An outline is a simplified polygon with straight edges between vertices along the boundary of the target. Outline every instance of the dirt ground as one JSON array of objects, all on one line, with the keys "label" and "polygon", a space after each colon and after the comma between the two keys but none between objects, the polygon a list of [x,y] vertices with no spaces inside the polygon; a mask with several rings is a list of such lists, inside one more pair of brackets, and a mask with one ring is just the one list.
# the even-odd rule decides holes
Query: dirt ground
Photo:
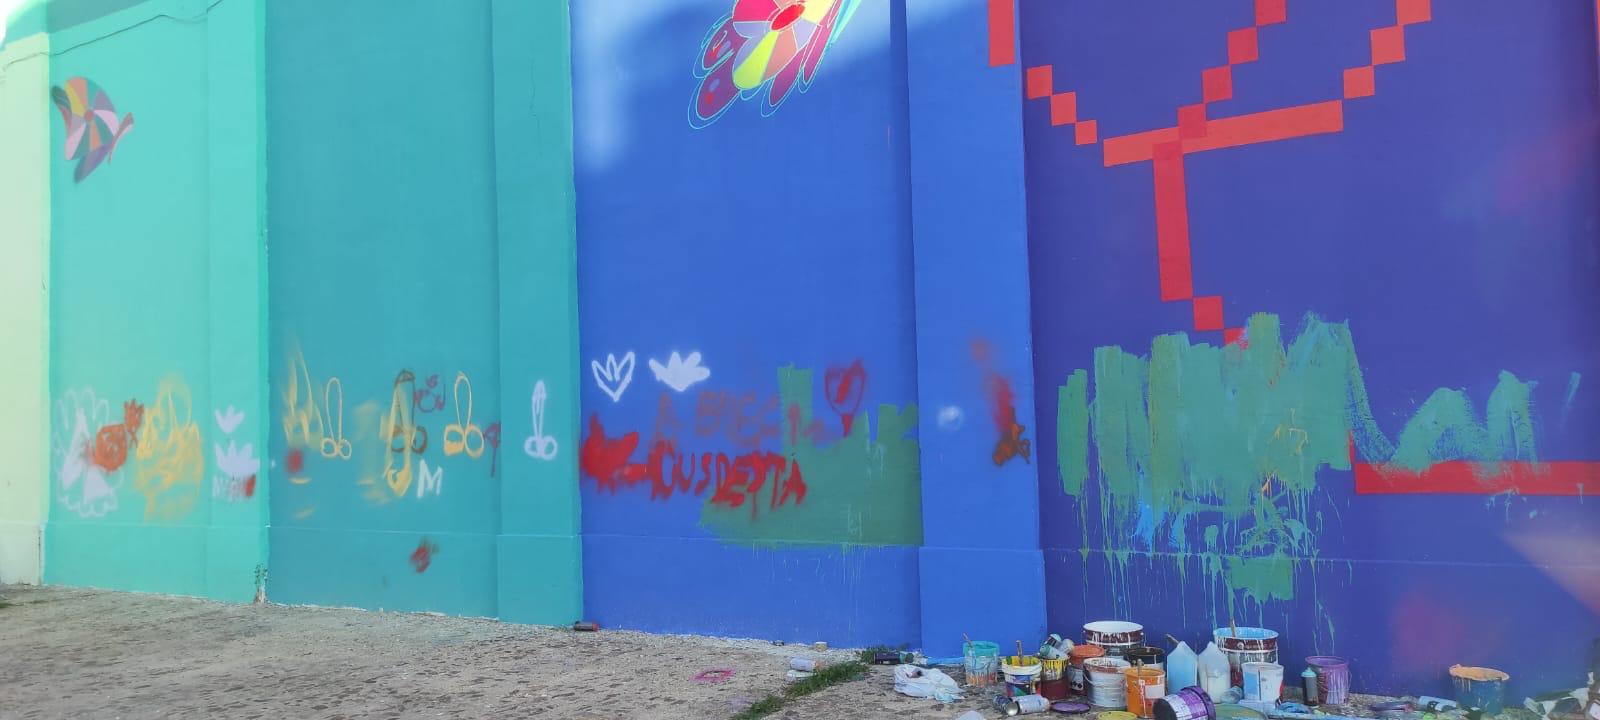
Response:
[{"label": "dirt ground", "polygon": [[[796,654],[845,660],[854,654],[836,650],[825,653],[755,641],[608,631],[585,633],[444,616],[266,605],[236,605],[184,598],[76,589],[0,586],[8,605],[0,608],[0,718],[359,718],[721,719],[786,685],[787,658]],[[983,709],[986,717],[1000,716],[977,699],[947,706],[894,694],[892,668],[876,667],[865,680],[844,684],[798,700],[769,718],[952,718],[970,709]],[[733,669],[732,677],[717,685],[694,680],[704,669]]]}]

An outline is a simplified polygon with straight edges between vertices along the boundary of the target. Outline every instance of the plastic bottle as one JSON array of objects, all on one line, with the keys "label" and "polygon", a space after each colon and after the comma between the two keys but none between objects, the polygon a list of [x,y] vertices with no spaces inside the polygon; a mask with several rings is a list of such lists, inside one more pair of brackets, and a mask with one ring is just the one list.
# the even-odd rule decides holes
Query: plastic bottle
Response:
[{"label": "plastic bottle", "polygon": [[1166,662],[1167,686],[1171,692],[1198,685],[1198,658],[1194,651],[1184,642],[1180,642],[1167,656]]},{"label": "plastic bottle", "polygon": [[1230,667],[1226,657],[1213,641],[1198,657],[1198,671],[1200,686],[1214,702],[1222,702],[1230,686]]}]

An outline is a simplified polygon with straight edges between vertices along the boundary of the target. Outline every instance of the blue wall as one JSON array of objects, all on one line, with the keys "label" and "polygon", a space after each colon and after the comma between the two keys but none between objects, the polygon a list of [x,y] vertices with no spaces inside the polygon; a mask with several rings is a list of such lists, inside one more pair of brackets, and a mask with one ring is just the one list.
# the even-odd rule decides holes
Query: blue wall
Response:
[{"label": "blue wall", "polygon": [[[852,643],[917,643],[917,547],[922,540],[917,464],[915,343],[910,238],[904,8],[901,2],[841,3],[856,10],[822,60],[808,92],[795,91],[768,117],[759,98],[736,102],[714,122],[697,130],[685,115],[699,85],[692,70],[701,40],[719,25],[732,5],[722,0],[649,5],[613,0],[573,7],[575,153],[584,383],[583,525],[587,613],[602,623],[645,629]],[[606,464],[604,441],[626,441],[627,433],[638,433],[628,462],[643,464],[658,438],[686,456],[799,458],[808,493],[801,499],[771,477],[735,509],[717,499],[716,483],[652,499],[651,483],[612,482],[612,476],[638,472]],[[648,361],[668,362],[697,352],[710,376],[680,391],[656,379]],[[588,364],[633,358],[632,381],[615,399],[602,390]]]},{"label": "blue wall", "polygon": [[[1041,504],[1051,627],[1072,627],[1087,619],[1122,616],[1193,641],[1230,620],[1283,631],[1285,664],[1294,672],[1314,652],[1349,656],[1362,691],[1444,693],[1444,668],[1456,662],[1510,670],[1515,694],[1581,684],[1586,641],[1600,632],[1592,589],[1600,507],[1573,496],[1543,496],[1506,478],[1541,461],[1594,461],[1600,402],[1586,383],[1600,368],[1600,286],[1594,282],[1597,178],[1594,7],[1583,3],[1435,3],[1427,20],[1416,3],[1289,4],[1283,24],[1246,3],[1022,2],[1023,65],[1052,67],[1052,92],[1076,91],[1078,120],[1095,119],[1099,144],[1079,144],[1075,125],[1053,125],[1049,99],[1026,102],[1030,244],[1039,405],[1055,409],[1070,390],[1087,391],[1089,434],[1041,411]],[[1316,391],[1271,400],[1209,392],[1267,387],[1242,380],[1275,345],[1269,317],[1227,350],[1193,350],[1188,343],[1222,346],[1224,333],[1198,330],[1192,303],[1160,301],[1156,188],[1150,160],[1113,166],[1108,137],[1175,126],[1179,106],[1203,102],[1202,70],[1228,63],[1226,34],[1262,21],[1257,59],[1232,67],[1232,96],[1206,108],[1211,119],[1342,99],[1342,131],[1186,154],[1183,163],[1195,296],[1221,295],[1227,328],[1241,328],[1255,312],[1277,317],[1285,344],[1309,336],[1271,371],[1281,384],[1328,370],[1352,394],[1319,405]],[[1357,494],[1345,437],[1355,438],[1355,463],[1410,472],[1477,461],[1481,476],[1414,494]],[[1372,31],[1408,20],[1402,61],[1377,65],[1374,95],[1345,94],[1344,71],[1372,63]],[[1233,474],[1195,453],[1164,452],[1175,432],[1211,449],[1242,440],[1219,429],[1266,428],[1232,462],[1252,467]],[[1106,443],[1147,416],[1153,425],[1141,448]],[[1118,378],[1127,358],[1150,356],[1143,376]],[[1083,394],[1060,405],[1061,420],[1084,418]],[[1526,642],[1521,630],[1543,627],[1550,642]],[[1431,428],[1448,428],[1435,444],[1420,441]],[[1532,382],[1527,407],[1510,400]]]}]

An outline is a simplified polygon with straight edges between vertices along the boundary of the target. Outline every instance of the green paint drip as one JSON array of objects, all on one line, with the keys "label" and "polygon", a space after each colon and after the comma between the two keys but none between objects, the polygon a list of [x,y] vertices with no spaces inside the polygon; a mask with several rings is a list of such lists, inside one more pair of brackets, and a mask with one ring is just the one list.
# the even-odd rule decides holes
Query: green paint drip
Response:
[{"label": "green paint drip", "polygon": [[1057,463],[1063,490],[1068,495],[1076,496],[1081,494],[1088,475],[1088,444],[1087,373],[1078,369],[1069,378],[1067,384],[1059,389],[1057,428]]},{"label": "green paint drip", "polygon": [[1562,421],[1564,422],[1574,400],[1581,381],[1581,374],[1574,371],[1570,375],[1562,409]]},{"label": "green paint drip", "polygon": [[[1193,345],[1184,333],[1155,337],[1147,360],[1112,346],[1094,352],[1093,396],[1084,410],[1085,378],[1080,369],[1058,393],[1058,458],[1063,488],[1086,513],[1093,504],[1102,536],[1095,544],[1085,535],[1084,554],[1103,548],[1112,582],[1125,585],[1130,551],[1172,558],[1182,577],[1188,557],[1196,557],[1209,586],[1227,586],[1227,618],[1270,601],[1293,599],[1298,567],[1316,565],[1316,540],[1323,518],[1309,509],[1320,468],[1350,469],[1350,441],[1367,460],[1421,469],[1443,460],[1537,460],[1530,397],[1534,385],[1502,371],[1480,424],[1466,395],[1458,390],[1438,389],[1406,423],[1393,444],[1375,421],[1348,326],[1307,316],[1297,336],[1286,347],[1277,316],[1258,313],[1247,324],[1248,347]],[[1094,446],[1098,482],[1091,493],[1085,475],[1088,442]],[[1202,528],[1204,549],[1189,553],[1190,515]],[[1180,549],[1176,555],[1154,552],[1165,545]]]},{"label": "green paint drip", "polygon": [[[700,524],[724,540],[756,544],[807,543],[883,545],[920,545],[922,541],[919,450],[914,434],[917,422],[917,406],[879,405],[875,439],[870,413],[856,418],[848,435],[819,447],[804,430],[812,425],[813,372],[788,366],[778,370],[779,392],[785,416],[780,434],[784,441],[782,455],[791,463],[800,463],[808,490],[804,501],[769,508],[763,492],[758,511],[753,516],[748,502],[738,509],[710,503],[710,491],[701,512]],[[794,419],[787,410],[792,406],[798,409]],[[798,419],[797,427],[791,428],[791,420]]]}]

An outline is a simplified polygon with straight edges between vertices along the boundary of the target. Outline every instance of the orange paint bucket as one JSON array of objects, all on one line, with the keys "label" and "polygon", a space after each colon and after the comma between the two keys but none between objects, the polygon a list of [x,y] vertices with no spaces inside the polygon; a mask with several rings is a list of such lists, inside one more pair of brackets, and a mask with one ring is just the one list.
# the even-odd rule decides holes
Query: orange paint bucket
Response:
[{"label": "orange paint bucket", "polygon": [[1153,718],[1153,704],[1166,695],[1166,675],[1164,669],[1150,666],[1129,667],[1124,672],[1126,687],[1127,711],[1143,718]]}]

